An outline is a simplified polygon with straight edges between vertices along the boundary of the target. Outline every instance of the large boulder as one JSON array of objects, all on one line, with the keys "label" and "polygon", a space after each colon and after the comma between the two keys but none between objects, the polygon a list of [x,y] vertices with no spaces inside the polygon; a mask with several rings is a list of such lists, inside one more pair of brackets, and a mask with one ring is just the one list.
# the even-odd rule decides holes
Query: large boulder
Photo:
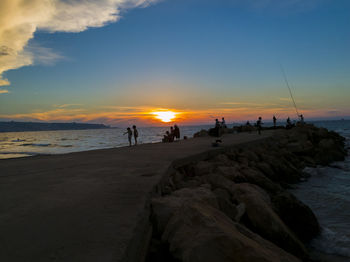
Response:
[{"label": "large boulder", "polygon": [[[296,262],[300,260],[269,242],[265,240],[234,222],[217,209],[199,202],[188,202],[172,217],[166,227],[162,240],[169,243],[169,250],[173,257],[183,262],[279,262]],[[240,227],[239,231],[236,226]]]},{"label": "large boulder", "polygon": [[304,204],[300,201],[292,194],[286,191],[282,191],[272,197],[272,201],[276,211],[280,217],[284,222],[298,237],[300,239],[304,241],[308,241],[315,237],[320,231],[320,227],[316,217],[309,207]]},{"label": "large boulder", "polygon": [[238,223],[243,214],[240,214],[241,210],[238,210],[231,200],[231,196],[227,191],[227,190],[221,188],[217,188],[212,192],[216,195],[219,206],[219,209],[224,213],[231,219],[237,221]]},{"label": "large boulder", "polygon": [[233,198],[240,202],[245,204],[246,210],[246,225],[265,239],[269,240],[285,250],[301,258],[307,258],[307,251],[303,245],[294,234],[283,222],[277,214],[273,210],[269,195],[263,189],[251,184],[243,183],[241,184],[236,184]]},{"label": "large boulder", "polygon": [[184,188],[175,191],[170,195],[159,197],[152,198],[151,202],[152,212],[152,218],[156,233],[160,233],[163,232],[169,220],[177,210],[181,208],[183,204],[189,201],[195,201],[205,203],[214,207],[219,208],[216,197],[211,190],[205,187],[199,187],[195,188]]},{"label": "large boulder", "polygon": [[254,184],[262,188],[266,191],[271,194],[273,194],[281,190],[282,190],[282,188],[279,184],[275,183],[272,181],[261,172],[257,170],[250,168],[242,168],[240,171],[243,176],[248,183]]}]

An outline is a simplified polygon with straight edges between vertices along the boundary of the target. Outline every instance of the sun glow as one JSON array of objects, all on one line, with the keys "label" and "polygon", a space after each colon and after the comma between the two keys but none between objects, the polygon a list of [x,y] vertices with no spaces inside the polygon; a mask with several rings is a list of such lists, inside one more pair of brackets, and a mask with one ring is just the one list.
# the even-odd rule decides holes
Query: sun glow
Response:
[{"label": "sun glow", "polygon": [[178,114],[172,111],[158,111],[160,112],[155,112],[151,113],[155,116],[155,118],[160,120],[165,123],[171,122],[176,116]]}]

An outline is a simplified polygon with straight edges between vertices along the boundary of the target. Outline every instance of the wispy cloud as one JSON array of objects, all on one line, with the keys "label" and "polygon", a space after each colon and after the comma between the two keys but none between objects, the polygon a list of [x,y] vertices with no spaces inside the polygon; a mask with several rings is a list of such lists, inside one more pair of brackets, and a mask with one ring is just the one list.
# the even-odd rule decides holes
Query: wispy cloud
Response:
[{"label": "wispy cloud", "polygon": [[0,94],[4,94],[9,93],[9,91],[5,89],[0,89]]},{"label": "wispy cloud", "polygon": [[114,22],[119,20],[121,11],[129,8],[142,7],[146,6],[151,3],[156,2],[156,0],[25,0],[0,0],[0,86],[10,85],[10,82],[2,76],[6,71],[34,64],[35,63],[50,64],[63,57],[48,48],[37,46],[28,46],[28,42],[33,38],[36,31],[41,30],[52,32],[80,32],[92,27],[101,27],[108,23]]}]

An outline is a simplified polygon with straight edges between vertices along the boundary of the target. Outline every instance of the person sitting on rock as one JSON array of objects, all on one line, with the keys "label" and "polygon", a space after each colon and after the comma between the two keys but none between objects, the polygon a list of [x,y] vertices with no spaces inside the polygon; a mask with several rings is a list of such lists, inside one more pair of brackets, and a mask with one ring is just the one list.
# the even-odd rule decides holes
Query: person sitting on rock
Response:
[{"label": "person sitting on rock", "polygon": [[166,133],[163,137],[162,142],[171,142],[169,141],[170,135],[169,131],[166,131]]}]

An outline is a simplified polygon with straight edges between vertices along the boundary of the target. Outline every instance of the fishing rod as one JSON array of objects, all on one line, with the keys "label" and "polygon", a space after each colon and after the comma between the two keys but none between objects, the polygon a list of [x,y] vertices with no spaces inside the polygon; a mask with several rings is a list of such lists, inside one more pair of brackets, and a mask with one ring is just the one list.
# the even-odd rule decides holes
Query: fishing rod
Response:
[{"label": "fishing rod", "polygon": [[300,117],[297,107],[297,106],[294,99],[289,83],[287,78],[286,74],[282,65],[280,65],[281,70],[284,78],[285,82],[290,94],[292,100],[295,108],[296,113],[298,118]]}]

